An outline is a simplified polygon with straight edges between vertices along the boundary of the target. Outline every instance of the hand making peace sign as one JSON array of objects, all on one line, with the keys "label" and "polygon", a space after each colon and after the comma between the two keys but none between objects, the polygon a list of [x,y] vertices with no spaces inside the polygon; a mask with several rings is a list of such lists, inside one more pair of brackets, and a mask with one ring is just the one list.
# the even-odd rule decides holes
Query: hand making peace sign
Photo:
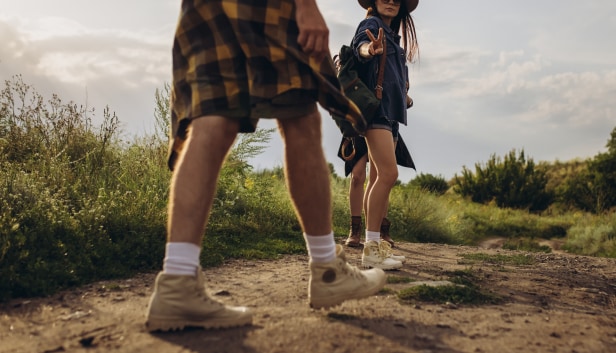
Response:
[{"label": "hand making peace sign", "polygon": [[375,55],[379,55],[383,53],[383,28],[379,28],[378,36],[376,39],[369,29],[366,29],[366,33],[370,39],[372,43],[369,43],[369,47],[368,50],[369,54],[373,56]]}]

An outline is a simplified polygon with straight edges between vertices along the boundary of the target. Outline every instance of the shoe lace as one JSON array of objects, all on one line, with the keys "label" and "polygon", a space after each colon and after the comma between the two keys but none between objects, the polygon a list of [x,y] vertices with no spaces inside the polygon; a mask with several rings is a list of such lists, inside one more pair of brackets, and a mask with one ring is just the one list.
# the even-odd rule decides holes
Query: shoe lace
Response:
[{"label": "shoe lace", "polygon": [[381,257],[386,258],[387,258],[393,255],[393,253],[391,249],[391,244],[386,241],[381,241],[379,245],[379,253]]},{"label": "shoe lace", "polygon": [[385,260],[389,257],[386,249],[384,249],[382,244],[387,242],[382,241],[378,244],[363,245],[365,250],[368,246],[368,251],[371,255],[369,256],[377,256],[380,261],[384,261]]},{"label": "shoe lace", "polygon": [[347,262],[344,262],[344,264],[342,267],[342,273],[350,276],[357,279],[364,279],[364,277],[360,269],[355,266],[352,265]]}]

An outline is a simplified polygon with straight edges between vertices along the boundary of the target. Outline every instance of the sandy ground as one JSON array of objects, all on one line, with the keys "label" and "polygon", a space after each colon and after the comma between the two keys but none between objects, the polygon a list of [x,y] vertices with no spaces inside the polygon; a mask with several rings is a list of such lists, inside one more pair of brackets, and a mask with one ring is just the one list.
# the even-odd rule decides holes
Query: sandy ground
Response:
[{"label": "sandy ground", "polygon": [[[454,270],[469,270],[476,274],[482,288],[504,297],[503,303],[490,305],[438,304],[426,302],[401,302],[395,294],[412,283],[387,284],[385,291],[370,298],[348,302],[328,311],[313,311],[307,305],[308,259],[304,256],[287,256],[275,261],[231,261],[220,267],[205,270],[209,290],[226,303],[250,306],[256,312],[253,326],[240,328],[208,331],[193,329],[172,333],[148,333],[144,327],[144,315],[155,274],[143,274],[130,279],[95,283],[87,286],[62,292],[47,298],[18,299],[0,305],[0,352],[249,352],[352,352],[356,353],[399,352],[602,352],[616,352],[616,260],[569,255],[562,253],[546,254],[513,252],[497,249],[492,241],[486,248],[425,244],[399,243],[396,252],[407,257],[408,261],[401,270],[388,272],[389,276],[408,277],[418,281],[436,281],[447,279],[447,274]],[[524,254],[535,259],[532,265],[507,265],[468,261],[461,256],[472,253],[509,255]],[[360,263],[360,250],[347,249],[347,256],[354,265]]]}]

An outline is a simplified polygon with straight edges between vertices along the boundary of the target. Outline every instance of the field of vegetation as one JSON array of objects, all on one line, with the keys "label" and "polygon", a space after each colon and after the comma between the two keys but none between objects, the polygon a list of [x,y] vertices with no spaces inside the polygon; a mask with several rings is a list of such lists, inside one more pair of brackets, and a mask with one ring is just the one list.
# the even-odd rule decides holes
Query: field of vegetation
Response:
[{"label": "field of vegetation", "polygon": [[[54,96],[47,99],[17,76],[5,82],[0,94],[0,279],[0,300],[51,294],[61,289],[103,279],[120,278],[161,267],[164,249],[167,199],[170,175],[166,165],[167,142],[168,86],[154,94],[155,113],[152,124],[155,130],[151,135],[127,139],[119,127],[118,117],[108,108],[98,112]],[[484,164],[477,164],[474,170],[465,169],[451,181],[438,176],[420,174],[409,183],[396,185],[391,195],[389,216],[397,239],[406,241],[473,245],[492,237],[506,238],[505,248],[550,252],[540,241],[558,238],[564,242],[563,250],[581,255],[616,257],[616,127],[607,138],[607,151],[585,161],[536,163],[522,151],[513,151],[504,157],[493,156]],[[204,266],[214,266],[229,258],[268,259],[284,254],[303,253],[305,248],[286,190],[282,168],[255,172],[248,161],[265,149],[273,130],[262,130],[239,138],[223,169],[201,261]],[[348,180],[331,172],[334,201],[334,229],[336,236],[343,238],[348,231]]]}]

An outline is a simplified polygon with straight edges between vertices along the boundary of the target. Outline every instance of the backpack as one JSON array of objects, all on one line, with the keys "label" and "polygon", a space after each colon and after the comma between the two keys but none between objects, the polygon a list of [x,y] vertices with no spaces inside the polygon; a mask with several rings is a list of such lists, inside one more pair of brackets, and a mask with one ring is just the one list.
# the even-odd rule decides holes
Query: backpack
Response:
[{"label": "backpack", "polygon": [[[367,86],[360,78],[357,70],[361,68],[361,64],[353,52],[353,49],[347,45],[342,45],[338,55],[334,56],[334,61],[338,70],[337,76],[345,96],[355,103],[368,123],[374,118],[380,105],[382,96],[382,87],[383,75],[386,57],[386,41],[384,40],[383,54],[381,55],[377,79],[377,85],[372,89]],[[336,122],[344,137],[352,137],[359,136],[359,134],[348,121],[341,119],[336,119]]]}]

